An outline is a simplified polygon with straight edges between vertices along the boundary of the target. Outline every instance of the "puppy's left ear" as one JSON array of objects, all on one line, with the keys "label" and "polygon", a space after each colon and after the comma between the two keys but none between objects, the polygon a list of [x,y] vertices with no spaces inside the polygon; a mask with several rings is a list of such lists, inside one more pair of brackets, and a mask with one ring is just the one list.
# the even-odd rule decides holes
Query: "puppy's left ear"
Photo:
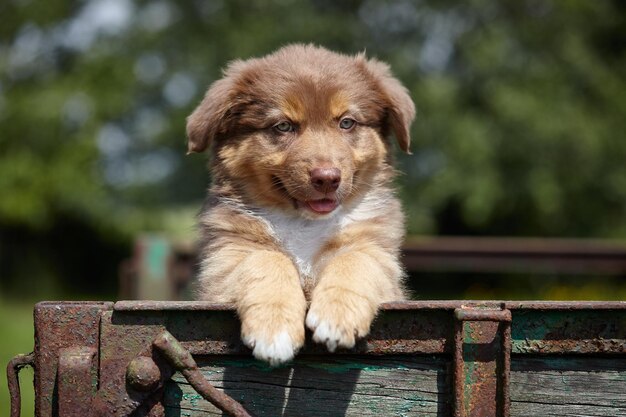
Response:
[{"label": "puppy's left ear", "polygon": [[408,93],[407,89],[392,75],[388,65],[374,59],[367,60],[367,68],[377,81],[387,102],[388,122],[398,142],[401,149],[408,154],[411,154],[410,149],[410,126],[415,117],[415,106]]}]

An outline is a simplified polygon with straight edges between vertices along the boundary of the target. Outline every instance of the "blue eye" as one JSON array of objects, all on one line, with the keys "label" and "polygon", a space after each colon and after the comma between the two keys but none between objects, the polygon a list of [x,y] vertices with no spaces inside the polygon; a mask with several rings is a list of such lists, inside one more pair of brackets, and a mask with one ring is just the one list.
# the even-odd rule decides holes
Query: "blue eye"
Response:
[{"label": "blue eye", "polygon": [[339,126],[340,128],[345,130],[349,130],[355,126],[356,122],[354,119],[349,118],[345,118],[340,121]]},{"label": "blue eye", "polygon": [[290,122],[286,121],[282,121],[274,126],[275,129],[280,132],[285,133],[292,132],[294,129],[294,127]]}]

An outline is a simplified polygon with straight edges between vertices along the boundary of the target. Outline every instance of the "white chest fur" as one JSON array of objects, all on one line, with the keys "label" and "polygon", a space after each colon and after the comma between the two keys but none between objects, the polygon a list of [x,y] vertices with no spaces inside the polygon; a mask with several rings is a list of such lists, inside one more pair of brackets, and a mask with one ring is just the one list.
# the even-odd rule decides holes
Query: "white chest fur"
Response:
[{"label": "white chest fur", "polygon": [[328,219],[312,220],[287,216],[282,213],[266,213],[263,217],[269,224],[271,231],[282,244],[285,249],[293,258],[300,273],[302,278],[311,276],[315,257],[326,242],[330,239],[340,230],[341,224],[340,219],[341,215],[340,212]]},{"label": "white chest fur", "polygon": [[355,222],[366,221],[380,214],[385,202],[380,196],[366,196],[352,208],[347,210],[343,207],[338,208],[337,212],[325,219],[311,220],[287,215],[281,212],[265,212],[256,214],[266,222],[270,231],[281,243],[287,252],[292,256],[301,275],[301,279],[312,276],[315,258],[323,246],[332,238],[344,228]]}]

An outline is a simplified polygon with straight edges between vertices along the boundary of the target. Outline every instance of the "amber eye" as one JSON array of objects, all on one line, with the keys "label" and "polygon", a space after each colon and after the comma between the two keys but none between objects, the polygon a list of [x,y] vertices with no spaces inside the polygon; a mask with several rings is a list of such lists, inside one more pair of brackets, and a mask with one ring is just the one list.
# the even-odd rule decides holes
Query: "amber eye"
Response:
[{"label": "amber eye", "polygon": [[348,130],[352,128],[353,128],[356,123],[357,122],[353,119],[349,118],[345,118],[340,121],[339,126],[341,129]]},{"label": "amber eye", "polygon": [[290,122],[286,121],[282,121],[274,126],[274,128],[278,131],[282,133],[286,133],[294,131],[294,127]]}]

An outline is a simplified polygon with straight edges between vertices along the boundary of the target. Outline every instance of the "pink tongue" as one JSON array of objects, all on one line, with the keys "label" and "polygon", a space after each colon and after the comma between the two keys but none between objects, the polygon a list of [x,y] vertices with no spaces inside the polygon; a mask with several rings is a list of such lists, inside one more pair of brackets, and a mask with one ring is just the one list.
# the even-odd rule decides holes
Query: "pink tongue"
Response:
[{"label": "pink tongue", "polygon": [[337,207],[337,203],[335,200],[327,199],[322,199],[318,200],[313,200],[306,202],[312,210],[318,213],[329,213],[333,211]]}]

